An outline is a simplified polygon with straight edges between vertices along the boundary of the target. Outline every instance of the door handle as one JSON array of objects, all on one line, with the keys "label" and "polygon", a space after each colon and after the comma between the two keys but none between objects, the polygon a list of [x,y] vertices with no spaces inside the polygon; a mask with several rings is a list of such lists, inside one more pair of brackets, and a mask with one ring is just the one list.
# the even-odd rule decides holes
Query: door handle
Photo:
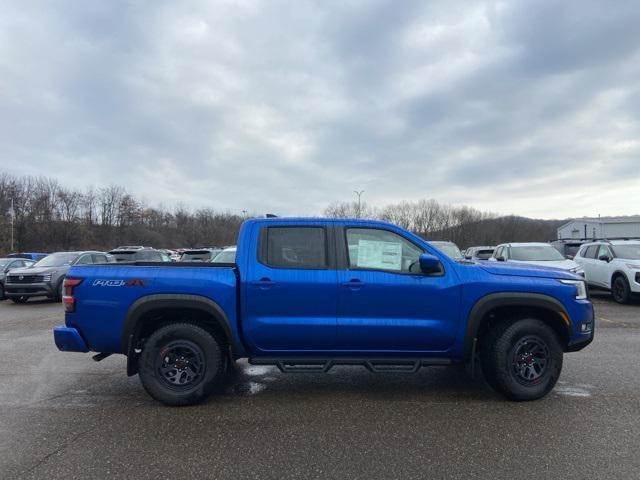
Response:
[{"label": "door handle", "polygon": [[362,280],[355,278],[348,281],[342,283],[341,285],[349,288],[353,290],[356,290],[362,288],[365,284]]},{"label": "door handle", "polygon": [[261,288],[267,288],[271,287],[275,285],[275,282],[265,276],[257,281],[249,282],[253,286],[257,286]]}]

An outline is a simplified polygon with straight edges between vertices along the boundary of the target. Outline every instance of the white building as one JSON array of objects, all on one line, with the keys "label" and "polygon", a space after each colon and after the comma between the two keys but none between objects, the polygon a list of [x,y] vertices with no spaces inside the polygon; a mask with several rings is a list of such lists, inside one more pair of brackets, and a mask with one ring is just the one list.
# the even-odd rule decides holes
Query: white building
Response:
[{"label": "white building", "polygon": [[606,217],[589,218],[587,217],[574,219],[559,227],[557,230],[558,239],[580,239],[603,238],[640,238],[640,215],[634,216]]}]

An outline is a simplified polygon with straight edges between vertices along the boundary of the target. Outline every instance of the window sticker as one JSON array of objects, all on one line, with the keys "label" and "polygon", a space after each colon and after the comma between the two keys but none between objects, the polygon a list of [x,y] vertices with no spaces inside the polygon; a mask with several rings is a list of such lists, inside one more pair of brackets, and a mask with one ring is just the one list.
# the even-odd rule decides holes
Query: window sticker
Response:
[{"label": "window sticker", "polygon": [[357,266],[364,268],[371,268],[400,271],[402,267],[402,243],[367,240],[360,239],[358,242],[357,259]]}]

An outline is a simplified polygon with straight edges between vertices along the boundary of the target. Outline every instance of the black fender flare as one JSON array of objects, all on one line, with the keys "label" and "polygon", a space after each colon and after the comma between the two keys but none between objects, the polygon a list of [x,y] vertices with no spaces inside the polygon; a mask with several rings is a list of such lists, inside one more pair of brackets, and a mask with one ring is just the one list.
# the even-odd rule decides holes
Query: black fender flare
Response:
[{"label": "black fender flare", "polygon": [[567,338],[570,338],[571,329],[570,318],[561,302],[555,298],[548,295],[535,293],[521,292],[500,292],[487,295],[476,301],[468,316],[463,347],[463,357],[467,362],[472,356],[474,347],[481,324],[487,313],[496,308],[503,307],[517,307],[545,309],[555,314],[561,318],[567,334]]},{"label": "black fender flare", "polygon": [[234,339],[228,318],[221,307],[215,302],[209,298],[197,295],[185,294],[153,294],[142,297],[137,300],[130,306],[124,319],[121,337],[121,346],[122,352],[130,356],[132,349],[134,348],[133,341],[138,333],[141,318],[147,313],[153,310],[184,308],[199,310],[212,316],[224,332],[231,348],[233,344]]}]

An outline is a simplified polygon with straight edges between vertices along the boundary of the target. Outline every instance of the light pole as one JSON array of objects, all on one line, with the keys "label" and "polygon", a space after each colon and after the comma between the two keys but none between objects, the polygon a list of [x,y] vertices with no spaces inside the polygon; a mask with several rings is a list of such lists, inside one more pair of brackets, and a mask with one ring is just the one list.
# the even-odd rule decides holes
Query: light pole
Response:
[{"label": "light pole", "polygon": [[14,248],[14,208],[13,197],[11,200],[11,206],[9,214],[10,214],[11,230],[11,244],[10,249],[13,254]]},{"label": "light pole", "polygon": [[364,190],[356,191],[355,189],[354,192],[357,196],[358,200],[356,216],[356,218],[360,218],[361,214],[361,196],[364,192]]}]

